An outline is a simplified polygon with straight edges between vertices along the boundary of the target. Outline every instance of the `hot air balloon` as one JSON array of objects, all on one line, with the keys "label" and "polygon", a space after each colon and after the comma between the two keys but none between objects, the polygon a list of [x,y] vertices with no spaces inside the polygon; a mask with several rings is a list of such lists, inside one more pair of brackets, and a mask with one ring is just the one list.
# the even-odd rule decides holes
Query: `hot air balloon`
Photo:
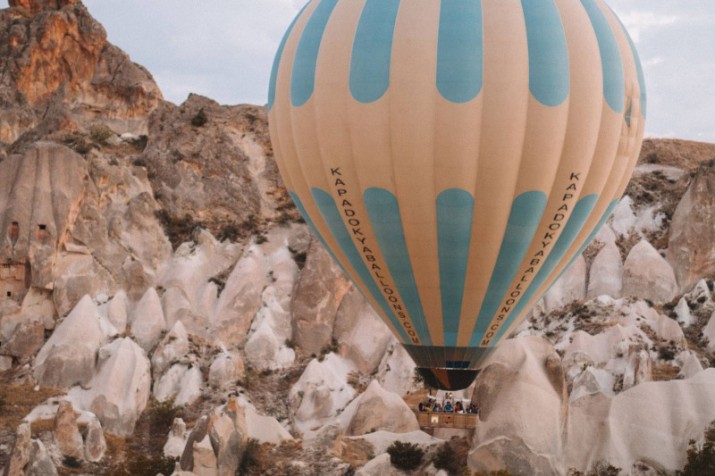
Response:
[{"label": "hot air balloon", "polygon": [[308,225],[404,345],[428,385],[443,389],[467,388],[494,347],[507,336],[594,236],[622,195],[636,163],[642,142],[646,109],[645,81],[634,45],[613,11],[602,0],[311,0],[288,28],[276,56],[269,89],[269,125],[278,167],[291,196]]}]

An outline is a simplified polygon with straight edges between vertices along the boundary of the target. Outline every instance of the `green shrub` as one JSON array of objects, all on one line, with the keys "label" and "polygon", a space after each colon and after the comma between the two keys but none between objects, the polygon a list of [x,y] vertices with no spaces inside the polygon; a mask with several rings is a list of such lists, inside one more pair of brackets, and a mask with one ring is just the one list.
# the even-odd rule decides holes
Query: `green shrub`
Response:
[{"label": "green shrub", "polygon": [[114,133],[109,127],[103,124],[95,124],[90,127],[90,136],[93,141],[101,145],[106,145],[108,140]]},{"label": "green shrub", "polygon": [[261,469],[260,450],[260,443],[255,439],[249,439],[247,442],[243,452],[239,466],[236,471],[236,475],[247,475],[252,474]]},{"label": "green shrub", "polygon": [[448,443],[444,443],[439,449],[433,461],[435,468],[444,470],[451,476],[456,476],[462,474],[465,469],[465,462],[461,461],[453,447]]},{"label": "green shrub", "polygon": [[386,450],[390,457],[391,464],[396,468],[405,471],[411,471],[417,469],[422,463],[424,452],[420,447],[415,444],[409,443],[405,443],[400,441],[396,441]]},{"label": "green shrub", "polygon": [[690,440],[687,452],[687,462],[682,471],[678,471],[676,475],[683,476],[694,476],[711,475],[715,474],[715,422],[711,422],[710,426],[705,430],[705,441],[700,449],[694,440]]}]

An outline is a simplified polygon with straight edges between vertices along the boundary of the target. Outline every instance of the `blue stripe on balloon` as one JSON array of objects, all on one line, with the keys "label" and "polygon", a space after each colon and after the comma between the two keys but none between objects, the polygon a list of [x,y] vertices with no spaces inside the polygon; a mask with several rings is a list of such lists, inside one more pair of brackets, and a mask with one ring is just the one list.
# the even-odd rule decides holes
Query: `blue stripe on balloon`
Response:
[{"label": "blue stripe on balloon", "polygon": [[[521,296],[519,301],[494,337],[492,342],[497,342],[515,320],[521,315],[529,301],[533,298],[547,279],[551,276],[554,269],[561,261],[582,229],[598,200],[598,195],[594,194],[580,199],[574,208],[573,212],[551,251],[526,291]],[[600,228],[600,224],[603,220],[603,217],[596,229]],[[580,255],[580,249],[576,256]],[[607,212],[606,217],[611,213]]]},{"label": "blue stripe on balloon", "polygon": [[621,28],[629,43],[634,61],[636,66],[640,93],[640,109],[643,117],[647,117],[647,95],[645,78],[640,58],[635,45],[625,26],[611,8],[611,11],[620,24]]},{"label": "blue stripe on balloon", "polygon": [[293,106],[300,106],[306,103],[313,94],[316,72],[318,54],[323,35],[328,21],[339,0],[322,0],[316,8],[308,21],[298,44],[291,79],[291,102]]},{"label": "blue stripe on balloon", "polygon": [[267,109],[270,111],[275,100],[275,96],[277,77],[280,63],[286,43],[298,19],[310,3],[307,3],[299,12],[290,24],[285,34],[282,39],[274,59],[269,85]]},{"label": "blue stripe on balloon", "polygon": [[557,106],[564,102],[568,96],[570,89],[570,76],[568,50],[565,33],[559,12],[554,0],[522,0],[522,6],[525,18],[528,45],[529,67],[529,85],[531,93],[538,101],[547,106]]},{"label": "blue stripe on balloon", "polygon": [[522,194],[515,199],[512,206],[507,226],[494,269],[487,290],[485,297],[478,315],[476,326],[470,341],[470,347],[479,345],[493,317],[498,309],[517,273],[541,220],[547,201],[546,193],[539,191],[530,191]]},{"label": "blue stripe on balloon", "polygon": [[362,12],[357,29],[352,51],[349,84],[351,93],[355,100],[364,103],[374,102],[384,95],[389,87],[391,59],[394,29],[400,1],[396,0],[367,0]]},{"label": "blue stripe on balloon", "polygon": [[361,258],[360,253],[351,238],[334,200],[330,194],[318,188],[312,188],[312,194],[318,208],[333,237],[341,248],[352,268],[356,272],[363,284],[369,291],[383,312],[390,320],[397,330],[404,342],[410,342],[409,337],[384,296],[373,279],[372,275]]},{"label": "blue stripe on balloon", "polygon": [[625,99],[625,84],[623,64],[616,38],[603,12],[598,5],[595,0],[581,0],[593,26],[599,46],[602,67],[604,94],[606,101],[612,110],[618,113],[623,112]]},{"label": "blue stripe on balloon", "polygon": [[349,273],[345,269],[342,264],[329,246],[324,238],[320,233],[305,208],[301,200],[296,193],[290,191],[289,194],[300,213],[313,234],[320,242],[332,258],[335,263],[339,266],[345,275],[349,277]]},{"label": "blue stripe on balloon", "polygon": [[455,189],[442,191],[437,198],[437,226],[441,300],[445,342],[445,346],[456,346],[463,299],[472,229],[474,209],[474,200],[471,194],[463,190]]},{"label": "blue stripe on balloon", "polygon": [[368,188],[364,193],[365,203],[372,227],[377,238],[380,250],[385,258],[391,275],[400,294],[419,337],[424,345],[431,345],[432,342],[420,297],[417,287],[405,238],[398,201],[392,193],[382,188]]},{"label": "blue stripe on balloon", "polygon": [[449,101],[457,103],[465,103],[476,97],[482,89],[483,83],[483,37],[482,4],[481,0],[442,0],[439,21],[439,30],[437,60],[437,87],[442,96]]}]

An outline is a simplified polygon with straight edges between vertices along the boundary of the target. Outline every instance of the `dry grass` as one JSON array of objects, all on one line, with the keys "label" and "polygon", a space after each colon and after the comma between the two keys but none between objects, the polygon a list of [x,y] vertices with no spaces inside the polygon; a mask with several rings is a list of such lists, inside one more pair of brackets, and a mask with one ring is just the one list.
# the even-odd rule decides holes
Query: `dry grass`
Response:
[{"label": "dry grass", "polygon": [[643,144],[639,160],[639,163],[655,163],[663,165],[673,166],[684,169],[693,170],[698,167],[701,162],[715,158],[715,144],[677,139],[646,139]]},{"label": "dry grass", "polygon": [[0,382],[0,428],[9,430],[14,432],[17,427],[25,416],[29,414],[35,407],[46,400],[63,394],[63,392],[57,389],[46,387],[40,387],[36,392],[33,385],[28,383],[16,384],[5,382]]},{"label": "dry grass", "polygon": [[653,381],[667,381],[677,379],[679,372],[679,368],[673,365],[666,363],[655,363],[652,369],[652,375]]},{"label": "dry grass", "polygon": [[343,461],[347,463],[353,468],[359,468],[363,466],[374,457],[374,448],[372,444],[363,439],[344,439],[342,442],[340,458]]}]

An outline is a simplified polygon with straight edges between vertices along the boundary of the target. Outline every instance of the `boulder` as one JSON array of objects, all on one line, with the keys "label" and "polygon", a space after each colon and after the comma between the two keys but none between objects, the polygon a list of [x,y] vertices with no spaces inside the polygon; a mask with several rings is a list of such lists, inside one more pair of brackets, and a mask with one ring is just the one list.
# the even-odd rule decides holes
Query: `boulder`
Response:
[{"label": "boulder", "polygon": [[411,393],[422,385],[415,381],[415,363],[400,343],[393,337],[384,354],[377,372],[377,378],[381,385],[384,389],[402,396]]},{"label": "boulder", "polygon": [[565,379],[559,356],[548,342],[539,337],[524,337],[506,341],[494,352],[478,377],[472,399],[480,408],[480,419],[468,461],[471,470],[488,471],[505,469],[514,474],[547,475],[564,473],[562,436],[567,420],[568,399]]},{"label": "boulder", "polygon": [[641,383],[611,398],[600,394],[581,398],[571,403],[569,411],[568,429],[565,456],[566,466],[584,471],[600,459],[621,468],[630,468],[636,461],[645,461],[669,474],[684,467],[689,439],[699,440],[708,424],[715,419],[715,392],[709,389],[715,388],[715,369],[707,369],[688,379]]},{"label": "boulder", "polygon": [[23,322],[17,326],[11,338],[4,344],[0,348],[0,355],[6,355],[14,357],[21,361],[28,359],[33,356],[38,352],[45,342],[45,327],[43,323],[39,321]]},{"label": "boulder", "polygon": [[167,400],[175,399],[178,393],[181,389],[181,384],[188,370],[188,365],[179,363],[173,365],[158,379],[154,381],[153,392],[155,398],[160,402],[169,401]]},{"label": "boulder", "polygon": [[264,255],[259,246],[252,245],[243,254],[229,276],[217,304],[213,324],[213,332],[216,340],[230,349],[245,344],[248,330],[254,317],[262,305],[262,291],[268,284],[268,270]]},{"label": "boulder", "polygon": [[400,476],[404,474],[404,472],[397,469],[392,466],[389,454],[384,453],[369,461],[369,462],[355,472],[355,476]]},{"label": "boulder", "polygon": [[222,352],[213,361],[209,369],[209,383],[212,387],[220,389],[225,389],[236,383],[236,381],[243,377],[244,373],[244,363],[240,356],[237,352]]},{"label": "boulder", "polygon": [[58,472],[49,451],[47,449],[42,441],[38,439],[33,439],[30,450],[30,463],[23,476],[57,476]]},{"label": "boulder", "polygon": [[293,412],[294,424],[298,431],[304,432],[317,429],[343,409],[354,397],[356,392],[347,382],[347,374],[354,369],[342,358],[334,354],[330,354],[321,361],[314,359],[309,363],[298,381],[294,384],[289,393],[289,405]]},{"label": "boulder", "polygon": [[70,393],[74,401],[79,401],[82,408],[93,412],[98,418],[107,433],[119,436],[126,436],[132,434],[136,422],[148,403],[151,382],[149,361],[141,348],[129,338],[120,338],[100,349],[99,371],[91,381],[89,390],[74,389]]},{"label": "boulder", "polygon": [[185,422],[180,418],[175,418],[172,425],[167,441],[163,448],[163,452],[164,456],[174,458],[179,458],[182,454],[186,445],[187,437],[187,431]]},{"label": "boulder", "polygon": [[702,363],[695,353],[691,351],[683,351],[678,356],[676,360],[680,367],[679,377],[686,379],[691,377],[702,371],[704,368]]},{"label": "boulder", "polygon": [[666,257],[672,266],[681,291],[687,290],[702,277],[712,274],[715,270],[715,243],[712,237],[712,231],[715,227],[715,197],[713,193],[715,189],[715,161],[710,160],[701,164],[685,193],[673,213]]},{"label": "boulder", "polygon": [[121,333],[125,331],[128,321],[128,301],[126,293],[122,290],[119,290],[107,304],[107,318],[117,331]]},{"label": "boulder", "polygon": [[592,299],[602,295],[606,295],[616,298],[620,298],[622,292],[623,264],[620,252],[614,240],[606,243],[596,256],[593,261],[590,268],[587,298]]},{"label": "boulder", "polygon": [[159,375],[171,364],[179,361],[189,353],[189,342],[188,335],[184,326],[181,321],[177,321],[168,333],[163,338],[155,350],[151,358],[154,375]]},{"label": "boulder", "polygon": [[31,426],[29,422],[23,422],[17,427],[15,439],[10,455],[10,459],[5,468],[4,476],[25,476],[25,469],[30,461],[31,446],[32,442],[31,437]]},{"label": "boulder", "polygon": [[245,410],[246,431],[248,438],[254,439],[261,443],[270,443],[276,445],[280,445],[283,441],[294,440],[290,433],[273,417],[260,415],[252,405],[246,403]]},{"label": "boulder", "polygon": [[86,434],[84,444],[85,453],[84,454],[86,460],[90,462],[98,462],[102,460],[107,450],[107,444],[100,421],[96,416],[92,415],[87,426]]},{"label": "boulder", "polygon": [[687,300],[682,296],[675,308],[674,311],[677,317],[677,321],[680,323],[683,328],[689,327],[694,321],[692,314],[691,314],[689,305]]},{"label": "boulder", "polygon": [[341,416],[341,420],[347,421],[346,434],[354,436],[366,434],[377,430],[381,430],[396,433],[405,433],[420,430],[415,414],[399,395],[384,390],[377,381],[373,380],[365,391],[348,406]]},{"label": "boulder", "polygon": [[341,301],[350,288],[350,283],[344,276],[339,267],[324,248],[318,241],[312,241],[307,256],[306,263],[295,289],[293,304],[293,339],[299,349],[308,355],[320,353],[331,341],[336,314]]},{"label": "boulder", "polygon": [[262,370],[268,369],[273,370],[289,367],[295,361],[295,354],[294,350],[289,348],[284,345],[285,341],[280,341],[269,324],[267,320],[264,320],[251,335],[245,345],[244,352],[246,360],[250,365],[257,369]]},{"label": "boulder", "polygon": [[166,323],[160,299],[155,289],[149,288],[136,306],[131,317],[131,331],[136,341],[145,351],[149,352],[157,343],[166,327]]},{"label": "boulder", "polygon": [[66,388],[76,384],[86,385],[94,375],[97,352],[102,342],[103,335],[99,323],[97,307],[89,296],[85,296],[62,322],[58,326],[39,352],[35,360],[34,375],[42,385]]},{"label": "boulder", "polygon": [[201,371],[198,366],[193,366],[185,372],[179,384],[179,392],[176,394],[175,405],[179,406],[190,405],[201,397],[203,381]]},{"label": "boulder", "polygon": [[585,297],[586,291],[586,263],[584,258],[580,255],[565,271],[557,281],[552,286],[544,297],[547,312],[554,310],[576,300],[581,300]]},{"label": "boulder", "polygon": [[53,435],[56,446],[64,457],[70,457],[80,461],[84,459],[84,443],[77,424],[77,417],[75,413],[71,402],[67,401],[60,401],[54,422]]},{"label": "boulder", "polygon": [[219,476],[217,458],[211,443],[211,440],[208,434],[202,440],[193,443],[192,447],[193,453],[193,473],[197,476]]},{"label": "boulder", "polygon": [[623,296],[634,296],[644,299],[648,299],[656,303],[670,302],[678,294],[678,288],[673,270],[666,260],[646,240],[642,240],[633,247],[629,253],[624,264],[623,291]]},{"label": "boulder", "polygon": [[614,394],[613,390],[615,382],[615,378],[612,373],[604,369],[597,368],[592,366],[589,366],[580,373],[573,381],[572,386],[572,390],[570,394],[570,400],[576,400],[584,396],[600,393],[610,397]]},{"label": "boulder", "polygon": [[702,332],[704,337],[708,339],[707,350],[711,352],[715,351],[715,312],[713,312]]},{"label": "boulder", "polygon": [[392,338],[392,334],[362,295],[358,289],[353,286],[341,302],[337,312],[333,333],[333,337],[338,344],[340,354],[354,363],[357,368],[362,374],[369,375],[375,371],[380,363]]}]

